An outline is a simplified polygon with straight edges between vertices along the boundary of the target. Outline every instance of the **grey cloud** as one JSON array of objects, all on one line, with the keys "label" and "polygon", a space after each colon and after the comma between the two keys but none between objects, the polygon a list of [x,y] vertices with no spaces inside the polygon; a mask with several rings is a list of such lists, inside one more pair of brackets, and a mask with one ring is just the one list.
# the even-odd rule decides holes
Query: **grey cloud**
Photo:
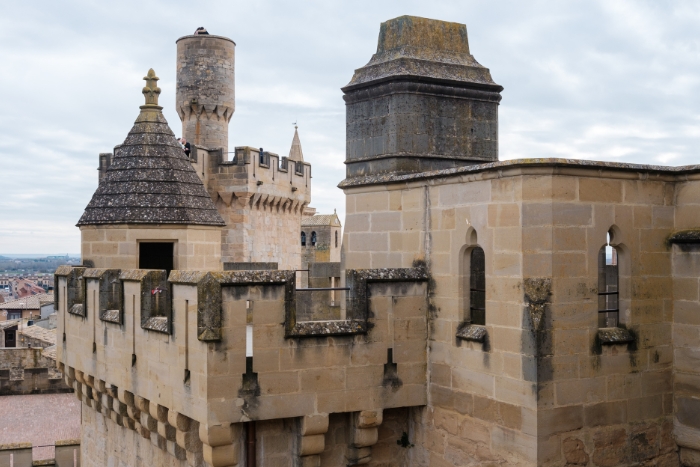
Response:
[{"label": "grey cloud", "polygon": [[354,69],[366,64],[375,50],[380,22],[406,13],[467,24],[471,50],[478,62],[490,68],[495,81],[505,87],[500,110],[500,154],[503,159],[519,157],[569,157],[678,165],[696,163],[695,150],[700,138],[698,115],[700,79],[699,5],[695,2],[607,1],[518,1],[388,2],[366,1],[345,2],[227,1],[203,2],[130,1],[114,3],[67,0],[14,3],[0,20],[0,51],[2,55],[0,126],[0,253],[78,252],[79,232],[75,225],[96,186],[97,153],[107,151],[123,140],[137,115],[144,73],[152,66],[159,74],[165,115],[176,134],[181,126],[174,109],[175,40],[202,25],[214,33],[231,37],[237,43],[236,70],[237,109],[230,126],[230,145],[251,145],[287,155],[293,134],[292,122],[298,121],[305,158],[313,164],[312,204],[323,212],[344,212],[344,198],[335,186],[344,177],[344,104],[340,88],[350,80]]}]

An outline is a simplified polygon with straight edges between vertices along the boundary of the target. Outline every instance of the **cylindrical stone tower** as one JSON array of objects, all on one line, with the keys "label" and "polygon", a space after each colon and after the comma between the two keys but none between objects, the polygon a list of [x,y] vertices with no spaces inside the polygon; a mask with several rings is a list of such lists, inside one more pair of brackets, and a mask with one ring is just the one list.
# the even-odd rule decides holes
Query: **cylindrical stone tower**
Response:
[{"label": "cylindrical stone tower", "polygon": [[228,153],[228,125],[235,109],[235,95],[234,72],[235,43],[229,38],[206,34],[185,36],[177,39],[177,65],[176,108],[183,125],[182,135],[188,142],[211,148],[223,148],[224,153]]}]

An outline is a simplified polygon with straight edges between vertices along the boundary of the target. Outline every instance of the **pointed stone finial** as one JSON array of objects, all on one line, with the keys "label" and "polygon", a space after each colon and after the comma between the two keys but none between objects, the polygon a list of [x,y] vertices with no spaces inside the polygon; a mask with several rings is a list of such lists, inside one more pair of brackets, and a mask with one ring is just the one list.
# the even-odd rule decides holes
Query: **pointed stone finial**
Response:
[{"label": "pointed stone finial", "polygon": [[288,158],[295,161],[302,162],[304,161],[302,150],[297,128],[298,128],[295,121],[295,131],[293,139]]},{"label": "pointed stone finial", "polygon": [[158,99],[161,89],[157,86],[157,82],[159,79],[156,75],[155,71],[151,68],[143,79],[146,81],[146,85],[142,91],[145,97],[145,106],[141,107],[156,107],[163,108],[158,106]]}]

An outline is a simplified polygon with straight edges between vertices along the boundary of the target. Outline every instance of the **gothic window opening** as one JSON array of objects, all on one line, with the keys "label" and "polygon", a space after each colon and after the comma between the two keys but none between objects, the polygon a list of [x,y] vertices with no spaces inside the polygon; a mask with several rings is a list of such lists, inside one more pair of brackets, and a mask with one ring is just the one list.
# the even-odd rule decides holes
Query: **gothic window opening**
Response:
[{"label": "gothic window opening", "polygon": [[301,232],[301,246],[306,246],[306,234],[305,232]]},{"label": "gothic window opening", "polygon": [[469,306],[470,320],[471,324],[481,325],[485,325],[485,256],[484,251],[481,247],[476,247],[471,250],[469,265]]},{"label": "gothic window opening", "polygon": [[317,235],[315,231],[314,230],[311,234],[311,246],[315,246],[317,242]]},{"label": "gothic window opening", "polygon": [[610,240],[611,236],[608,232],[606,244],[599,251],[598,266],[598,324],[599,328],[619,327],[619,283],[618,252],[616,248],[610,245]]}]

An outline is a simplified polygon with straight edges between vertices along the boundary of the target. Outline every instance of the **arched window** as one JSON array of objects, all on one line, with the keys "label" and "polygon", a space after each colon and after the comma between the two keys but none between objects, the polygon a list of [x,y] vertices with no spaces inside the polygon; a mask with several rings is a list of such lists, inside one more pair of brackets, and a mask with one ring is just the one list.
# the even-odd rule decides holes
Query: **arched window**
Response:
[{"label": "arched window", "polygon": [[611,233],[608,231],[606,244],[601,249],[598,256],[598,324],[600,328],[618,327],[619,321],[619,283],[618,252],[616,248],[610,245]]},{"label": "arched window", "polygon": [[485,256],[483,248],[476,247],[471,250],[469,261],[469,306],[470,320],[471,324],[481,325],[485,325]]},{"label": "arched window", "polygon": [[335,231],[335,246],[337,249],[338,245],[338,231]]},{"label": "arched window", "polygon": [[311,246],[315,246],[317,242],[317,235],[315,231],[312,231],[311,236]]},{"label": "arched window", "polygon": [[306,246],[306,233],[302,231],[301,234],[301,246]]}]

